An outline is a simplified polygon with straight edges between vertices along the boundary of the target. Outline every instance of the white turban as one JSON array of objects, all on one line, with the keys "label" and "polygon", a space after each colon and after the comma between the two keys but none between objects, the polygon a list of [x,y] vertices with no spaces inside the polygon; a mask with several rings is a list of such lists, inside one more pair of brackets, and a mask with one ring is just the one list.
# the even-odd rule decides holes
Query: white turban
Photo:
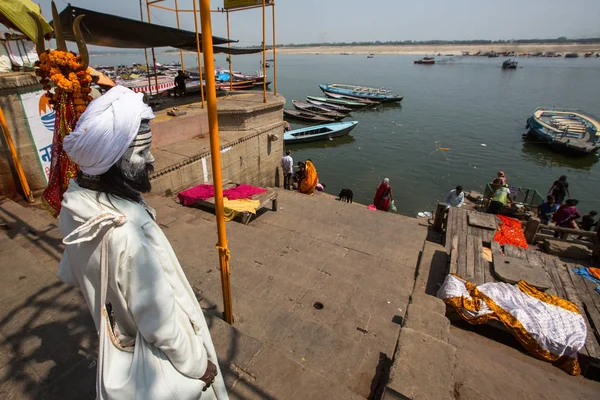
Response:
[{"label": "white turban", "polygon": [[97,99],[92,101],[80,118],[74,131],[64,138],[64,149],[68,155],[80,168],[83,173],[91,175],[100,175],[104,173],[122,157],[136,136],[142,119],[151,119],[155,117],[150,107],[143,102],[143,94],[134,92],[124,86],[116,86]]}]

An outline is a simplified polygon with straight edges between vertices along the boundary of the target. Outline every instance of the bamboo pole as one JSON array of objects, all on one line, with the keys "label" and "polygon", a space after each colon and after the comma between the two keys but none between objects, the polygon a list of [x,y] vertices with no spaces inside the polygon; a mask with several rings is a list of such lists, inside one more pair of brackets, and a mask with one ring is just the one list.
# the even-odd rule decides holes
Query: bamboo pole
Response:
[{"label": "bamboo pole", "polygon": [[[198,33],[199,35],[198,26],[197,9],[196,4],[196,0],[192,0],[193,4],[194,18],[196,37],[197,54],[197,58],[199,73],[201,100],[201,107],[204,108],[205,99],[204,96],[204,88],[202,76],[203,74],[202,70],[201,57],[200,58],[201,50],[200,43],[198,39]],[[213,63],[212,72],[210,75],[214,76],[214,62],[211,56],[211,62]],[[211,37],[210,54],[213,55],[212,40],[212,35]],[[204,34],[202,36],[203,44],[205,47],[204,40]],[[206,54],[207,49],[204,47],[204,54]],[[206,76],[208,78],[208,66]],[[207,65],[206,62],[205,60],[205,65]],[[208,79],[207,83],[208,85]]]},{"label": "bamboo pole", "polygon": [[19,158],[8,126],[2,109],[0,109],[0,124],[4,133],[11,155],[20,183],[26,199],[28,203],[33,203],[34,199],[26,178],[22,165]]},{"label": "bamboo pole", "polygon": [[[151,83],[150,72],[147,49],[145,47],[144,50],[145,58],[147,70],[148,86],[150,93],[151,96],[152,94]],[[139,0],[140,12],[140,18],[143,23],[144,21],[143,15],[142,0]]]},{"label": "bamboo pole", "polygon": [[272,33],[273,37],[273,64],[274,62],[273,69],[273,84],[274,94],[277,95],[277,72],[276,49],[276,44],[275,11],[275,5],[274,1],[271,5],[272,9],[272,21],[273,29]]},{"label": "bamboo pole", "polygon": [[[178,8],[178,0],[174,0],[175,2],[175,12],[176,16],[177,28],[180,29],[179,9]],[[184,60],[183,53],[182,49],[179,49],[180,56],[181,66],[182,71],[185,71],[185,65]]]},{"label": "bamboo pole", "polygon": [[[156,63],[155,49],[152,46],[151,50],[153,61],[154,78],[155,78],[156,89],[157,97],[158,97],[159,92],[159,88],[157,76]],[[146,0],[147,6],[147,10],[148,22],[151,23],[151,16],[150,7],[151,3],[147,0]]]},{"label": "bamboo pole", "polygon": [[[224,313],[225,321],[232,325],[233,321],[232,300],[229,261],[231,255],[228,248],[224,216],[223,193],[219,135],[216,98],[216,85],[214,73],[210,74],[208,72],[206,76],[207,88],[207,101],[210,137],[211,157],[213,181],[214,186],[216,217],[217,222],[218,238],[217,248],[219,253],[224,309]],[[210,0],[199,0],[200,6],[201,27],[204,52],[204,61],[207,71],[214,71],[214,60],[212,34],[210,4]]]},{"label": "bamboo pole", "polygon": [[[230,91],[232,91],[233,87],[232,81],[233,77],[232,72],[232,63],[231,54],[228,55],[229,62],[230,82]],[[226,11],[227,32],[227,39],[230,40],[230,28],[229,15],[229,11]],[[231,46],[231,45],[228,41],[228,47],[230,50]]]},{"label": "bamboo pole", "polygon": [[267,89],[266,62],[266,17],[265,8],[266,0],[262,0],[262,44],[263,66],[262,64],[263,70],[263,102],[265,103],[267,102],[266,93]]}]

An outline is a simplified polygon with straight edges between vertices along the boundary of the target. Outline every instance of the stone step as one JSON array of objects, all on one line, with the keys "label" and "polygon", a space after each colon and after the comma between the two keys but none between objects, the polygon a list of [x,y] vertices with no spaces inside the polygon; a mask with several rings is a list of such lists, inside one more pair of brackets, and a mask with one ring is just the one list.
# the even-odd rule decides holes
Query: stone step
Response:
[{"label": "stone step", "polygon": [[434,297],[445,278],[448,262],[448,254],[444,246],[426,240],[420,259],[415,284],[415,292],[420,293],[425,293]]}]

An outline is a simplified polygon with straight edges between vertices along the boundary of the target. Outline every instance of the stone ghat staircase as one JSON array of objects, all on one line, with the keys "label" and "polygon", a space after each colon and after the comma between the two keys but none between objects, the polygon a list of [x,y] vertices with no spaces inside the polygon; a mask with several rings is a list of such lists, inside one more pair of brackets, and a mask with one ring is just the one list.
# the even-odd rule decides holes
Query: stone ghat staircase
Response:
[{"label": "stone ghat staircase", "polygon": [[[426,235],[426,227],[412,218],[372,211],[319,196],[310,197],[280,190],[278,212],[268,211],[247,226],[233,222],[227,224],[231,258],[233,304],[236,321],[233,327],[221,321],[222,301],[219,266],[215,248],[216,228],[214,215],[198,209],[182,207],[170,198],[149,196],[148,201],[157,210],[159,223],[171,242],[205,312],[231,398],[236,399],[353,399],[380,397],[386,385],[401,328],[415,284],[416,268]],[[61,238],[55,222],[42,211],[23,207],[9,200],[0,201],[0,273],[2,289],[0,293],[0,349],[4,355],[0,365],[0,397],[5,398],[24,398],[77,399],[94,397],[95,364],[97,336],[86,306],[78,291],[59,283],[54,274],[62,251]]]}]

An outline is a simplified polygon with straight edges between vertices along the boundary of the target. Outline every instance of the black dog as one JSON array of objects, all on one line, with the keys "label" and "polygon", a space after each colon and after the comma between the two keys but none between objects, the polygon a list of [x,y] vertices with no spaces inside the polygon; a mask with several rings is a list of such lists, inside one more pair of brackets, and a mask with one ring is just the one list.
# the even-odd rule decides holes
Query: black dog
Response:
[{"label": "black dog", "polygon": [[338,196],[340,200],[340,201],[344,201],[350,203],[354,202],[353,201],[353,194],[352,190],[348,189],[342,189],[339,194]]}]

